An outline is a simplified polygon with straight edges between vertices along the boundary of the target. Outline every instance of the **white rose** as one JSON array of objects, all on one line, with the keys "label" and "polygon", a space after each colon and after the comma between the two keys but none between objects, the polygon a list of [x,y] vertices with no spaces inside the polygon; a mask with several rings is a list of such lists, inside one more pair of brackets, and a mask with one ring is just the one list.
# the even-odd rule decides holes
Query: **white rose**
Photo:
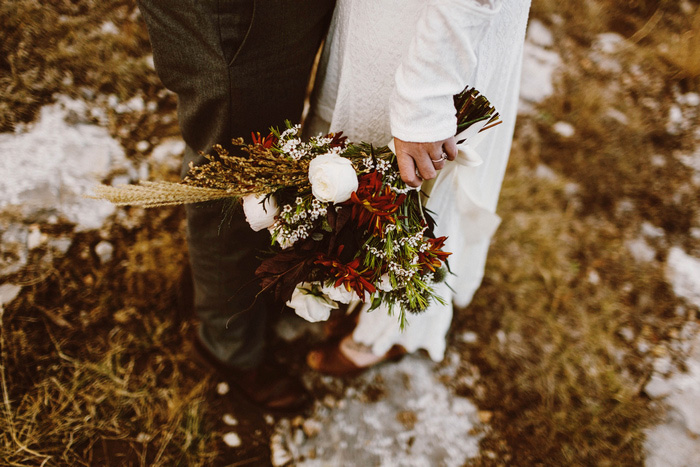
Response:
[{"label": "white rose", "polygon": [[265,195],[251,195],[243,197],[243,208],[246,219],[252,229],[256,232],[269,227],[273,225],[276,216],[279,214],[280,210],[273,196],[271,196],[264,201]]},{"label": "white rose", "polygon": [[358,186],[358,181],[356,173],[349,159],[343,157],[338,155],[329,153],[317,156],[310,162],[309,169],[309,180],[312,186],[312,193],[319,201],[326,202],[341,203],[349,199],[352,192],[357,190]]},{"label": "white rose", "polygon": [[343,286],[337,287],[324,285],[321,289],[322,292],[332,300],[345,304],[350,303],[356,295],[353,291],[349,291]]},{"label": "white rose", "polygon": [[297,285],[290,300],[286,302],[286,305],[294,309],[297,315],[310,322],[326,321],[330,316],[330,310],[338,308],[338,304],[324,296],[315,295],[313,284],[304,282]]}]

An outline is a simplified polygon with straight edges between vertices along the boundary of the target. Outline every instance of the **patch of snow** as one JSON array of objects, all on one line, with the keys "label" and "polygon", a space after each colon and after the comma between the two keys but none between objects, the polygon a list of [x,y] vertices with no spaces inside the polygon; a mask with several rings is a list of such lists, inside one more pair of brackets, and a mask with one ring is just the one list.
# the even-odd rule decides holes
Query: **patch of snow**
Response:
[{"label": "patch of snow", "polygon": [[178,138],[166,138],[153,148],[153,149],[149,158],[158,165],[164,166],[173,170],[178,170],[182,163],[182,157],[184,153],[186,145],[182,139]]},{"label": "patch of snow", "polygon": [[478,340],[478,334],[472,331],[467,331],[465,332],[459,336],[461,341],[465,342],[466,343],[473,344],[477,342]]},{"label": "patch of snow", "polygon": [[680,247],[671,247],[667,260],[666,277],[673,289],[675,294],[687,300],[695,306],[700,307],[700,259],[695,258],[686,254]]},{"label": "patch of snow", "polygon": [[153,55],[152,54],[145,56],[143,59],[151,70],[155,71],[155,67]]},{"label": "patch of snow", "polygon": [[120,113],[120,114],[133,112],[140,113],[145,111],[146,105],[142,96],[136,96],[123,103],[118,103],[113,106],[115,112]]},{"label": "patch of snow", "polygon": [[224,414],[222,418],[223,422],[227,425],[232,426],[238,425],[238,420],[230,414],[226,413],[228,414]]},{"label": "patch of snow", "polygon": [[554,39],[550,30],[538,19],[534,19],[529,22],[527,34],[530,42],[541,47],[548,48],[554,46]]},{"label": "patch of snow", "polygon": [[618,51],[625,42],[624,37],[619,34],[615,33],[602,33],[597,36],[593,44],[594,49],[606,54],[612,54]]},{"label": "patch of snow", "polygon": [[626,247],[631,254],[634,259],[639,262],[650,262],[654,260],[656,255],[656,250],[648,244],[644,238],[638,238],[625,242]]},{"label": "patch of snow", "polygon": [[142,153],[147,151],[150,147],[150,143],[149,142],[145,140],[141,140],[134,146],[137,151]]},{"label": "patch of snow", "polygon": [[594,269],[592,269],[589,273],[587,278],[588,282],[594,285],[596,285],[600,283],[601,279],[599,273]]},{"label": "patch of snow", "polygon": [[0,311],[4,310],[3,309],[4,305],[8,304],[14,300],[22,289],[21,285],[6,283],[0,285]]},{"label": "patch of snow", "polygon": [[553,181],[559,178],[555,171],[546,165],[544,164],[538,164],[535,170],[535,177],[540,179]]},{"label": "patch of snow", "polygon": [[95,252],[99,258],[101,263],[103,264],[108,262],[112,260],[114,250],[114,246],[110,242],[103,240],[98,243],[95,247]]},{"label": "patch of snow", "polygon": [[26,244],[28,251],[39,247],[46,239],[46,235],[42,236],[42,233],[38,225],[33,225],[29,227],[29,232],[27,236],[27,240]]},{"label": "patch of snow", "polygon": [[641,227],[641,232],[643,236],[650,238],[662,238],[665,236],[665,232],[663,228],[654,226],[654,225],[644,220]]},{"label": "patch of snow", "polygon": [[700,457],[700,403],[700,335],[695,327],[695,337],[689,340],[692,351],[686,363],[687,372],[673,374],[667,378],[655,373],[645,388],[645,392],[653,398],[662,398],[667,406],[666,418],[663,423],[646,431],[645,449],[647,456],[646,466],[689,465],[697,465],[697,461]]},{"label": "patch of snow", "polygon": [[567,122],[559,121],[554,124],[553,127],[554,132],[565,138],[571,138],[575,133],[575,129],[573,125]]},{"label": "patch of snow", "polygon": [[116,25],[111,21],[106,21],[100,26],[100,30],[103,34],[110,35],[118,35],[120,32]]},{"label": "patch of snow", "polygon": [[676,158],[682,163],[689,168],[693,170],[693,182],[696,186],[700,186],[700,147],[698,147],[693,154],[683,154],[681,153],[675,154]]},{"label": "patch of snow", "polygon": [[42,108],[38,121],[14,132],[0,134],[0,192],[4,193],[0,200],[0,210],[14,206],[19,208],[25,217],[45,217],[51,214],[61,216],[70,222],[77,224],[76,230],[98,229],[116,209],[110,202],[87,199],[83,196],[115,169],[128,171],[133,170],[117,140],[111,137],[107,129],[93,124],[82,123],[79,117],[88,113],[85,103],[62,96],[57,103]]},{"label": "patch of snow", "polygon": [[627,115],[620,111],[614,108],[608,108],[605,113],[606,117],[607,117],[623,125],[628,125],[629,121]]},{"label": "patch of snow", "polygon": [[227,446],[232,447],[240,447],[242,443],[241,439],[237,433],[233,432],[229,432],[225,434],[224,433],[223,440],[224,442]]},{"label": "patch of snow", "polygon": [[542,101],[554,93],[553,76],[562,63],[560,55],[540,44],[548,42],[547,37],[548,29],[540,22],[535,20],[530,22],[523,52],[523,61],[520,88],[520,97],[519,112],[526,113],[531,111],[532,105]]},{"label": "patch of snow", "polygon": [[693,92],[678,95],[676,100],[679,104],[689,106],[695,107],[700,105],[700,94]]},{"label": "patch of snow", "polygon": [[217,394],[221,395],[225,395],[229,392],[230,388],[227,382],[221,382],[217,384],[216,389]]},{"label": "patch of snow", "polygon": [[684,122],[684,118],[682,110],[679,105],[675,104],[670,107],[669,112],[668,121],[666,127],[666,131],[670,134],[675,135],[679,134],[682,129]]},{"label": "patch of snow", "polygon": [[321,430],[311,438],[300,438],[288,422],[278,424],[272,443],[273,455],[299,466],[352,465],[404,466],[425,465],[461,466],[469,459],[479,455],[479,436],[472,433],[480,422],[477,408],[468,400],[454,395],[438,380],[433,370],[435,364],[427,359],[406,356],[401,362],[372,369],[362,376],[360,383],[369,385],[378,380],[386,389],[378,402],[367,402],[361,390],[345,394],[344,405],[337,404],[333,409],[317,402],[312,418],[320,424]]}]

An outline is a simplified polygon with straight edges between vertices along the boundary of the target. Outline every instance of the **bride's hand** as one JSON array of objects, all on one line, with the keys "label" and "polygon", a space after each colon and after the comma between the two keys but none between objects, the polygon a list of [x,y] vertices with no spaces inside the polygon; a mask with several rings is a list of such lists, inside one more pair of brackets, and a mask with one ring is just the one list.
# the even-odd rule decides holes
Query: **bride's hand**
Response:
[{"label": "bride's hand", "polygon": [[395,137],[394,142],[396,150],[397,160],[402,180],[408,185],[413,187],[417,187],[421,184],[422,180],[428,180],[436,177],[439,170],[443,168],[445,164],[445,160],[454,160],[457,154],[457,147],[455,137],[451,137],[441,141],[425,143],[407,142]]}]

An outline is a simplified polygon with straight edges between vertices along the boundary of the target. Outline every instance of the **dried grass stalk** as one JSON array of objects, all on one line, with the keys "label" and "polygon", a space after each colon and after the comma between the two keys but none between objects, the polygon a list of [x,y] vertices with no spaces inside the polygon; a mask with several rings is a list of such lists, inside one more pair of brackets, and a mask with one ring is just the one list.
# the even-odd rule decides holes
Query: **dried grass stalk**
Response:
[{"label": "dried grass stalk", "polygon": [[186,185],[181,183],[165,182],[140,181],[138,185],[131,185],[116,187],[100,185],[95,188],[95,195],[90,197],[96,199],[105,199],[119,206],[133,205],[147,207],[155,207],[196,203],[240,196],[231,190],[225,190],[217,188],[209,188]]}]

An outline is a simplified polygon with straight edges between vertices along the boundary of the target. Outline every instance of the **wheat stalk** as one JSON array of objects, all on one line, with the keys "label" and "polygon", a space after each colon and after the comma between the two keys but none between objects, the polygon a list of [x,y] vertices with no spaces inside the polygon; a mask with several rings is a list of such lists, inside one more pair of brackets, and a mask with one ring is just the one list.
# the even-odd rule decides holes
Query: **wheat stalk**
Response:
[{"label": "wheat stalk", "polygon": [[200,187],[171,182],[140,181],[138,185],[128,185],[117,187],[105,185],[100,185],[95,188],[95,195],[89,198],[107,200],[119,206],[132,205],[146,207],[155,207],[196,203],[240,196],[240,194],[230,190]]}]

